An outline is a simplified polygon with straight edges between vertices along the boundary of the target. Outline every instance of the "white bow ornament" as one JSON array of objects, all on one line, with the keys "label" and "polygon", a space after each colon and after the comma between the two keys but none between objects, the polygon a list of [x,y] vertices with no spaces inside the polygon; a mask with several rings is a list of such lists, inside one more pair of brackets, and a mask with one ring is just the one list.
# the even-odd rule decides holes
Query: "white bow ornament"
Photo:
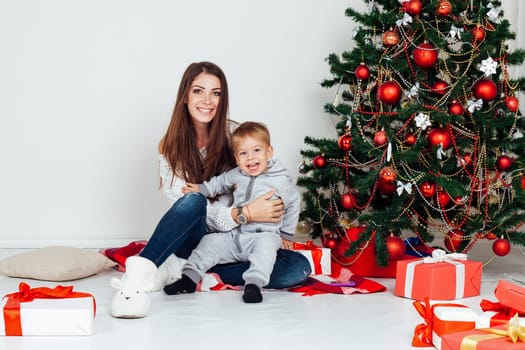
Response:
[{"label": "white bow ornament", "polygon": [[477,99],[479,100],[471,100],[467,101],[468,108],[467,108],[470,113],[472,113],[477,110],[481,109],[483,105],[483,100],[481,99]]},{"label": "white bow ornament", "polygon": [[449,36],[452,38],[458,37],[456,38],[461,39],[461,35],[464,31],[464,29],[463,28],[459,28],[452,24],[449,32]]},{"label": "white bow ornament", "polygon": [[405,191],[409,194],[413,193],[412,192],[412,183],[408,183],[404,184],[400,181],[397,181],[397,193],[400,197],[402,195],[403,191]]},{"label": "white bow ornament", "polygon": [[404,14],[403,18],[400,19],[396,21],[396,25],[399,27],[404,26],[406,26],[413,21],[411,16],[409,14],[405,13]]},{"label": "white bow ornament", "polygon": [[496,7],[492,4],[494,3],[490,3],[486,6],[491,9],[489,11],[487,14],[488,19],[494,23],[500,23],[501,21],[500,15],[501,9],[498,7]]}]

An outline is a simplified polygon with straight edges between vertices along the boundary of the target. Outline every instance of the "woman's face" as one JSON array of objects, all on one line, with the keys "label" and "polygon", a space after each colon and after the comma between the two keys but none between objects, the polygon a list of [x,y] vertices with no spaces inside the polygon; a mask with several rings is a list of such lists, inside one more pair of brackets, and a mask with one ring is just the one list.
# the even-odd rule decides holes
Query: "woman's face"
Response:
[{"label": "woman's face", "polygon": [[190,87],[187,99],[187,107],[189,112],[192,117],[194,123],[201,124],[208,124],[216,115],[221,95],[221,84],[219,78],[211,74],[203,72],[198,75],[193,81]]}]

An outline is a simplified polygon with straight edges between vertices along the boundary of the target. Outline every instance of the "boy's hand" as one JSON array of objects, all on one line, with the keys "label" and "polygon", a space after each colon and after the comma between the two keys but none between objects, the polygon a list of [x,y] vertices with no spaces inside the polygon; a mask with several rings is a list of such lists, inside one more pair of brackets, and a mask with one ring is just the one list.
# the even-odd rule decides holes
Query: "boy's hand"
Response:
[{"label": "boy's hand", "polygon": [[283,238],[282,239],[282,247],[283,249],[287,249],[289,250],[293,249],[293,241],[287,240]]},{"label": "boy's hand", "polygon": [[195,192],[199,192],[198,185],[196,184],[190,183],[186,183],[186,185],[182,188],[182,192],[184,193]]}]

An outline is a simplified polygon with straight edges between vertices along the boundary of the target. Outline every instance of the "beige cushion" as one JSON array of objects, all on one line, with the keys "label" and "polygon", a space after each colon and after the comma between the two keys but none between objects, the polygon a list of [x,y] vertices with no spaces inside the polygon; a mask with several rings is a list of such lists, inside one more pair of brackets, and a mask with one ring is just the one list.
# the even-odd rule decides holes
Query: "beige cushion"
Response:
[{"label": "beige cushion", "polygon": [[13,277],[52,281],[64,281],[84,278],[95,274],[103,270],[113,267],[117,264],[105,256],[97,252],[84,249],[64,246],[52,246],[20,253],[6,258],[0,261],[0,273],[9,276]]}]

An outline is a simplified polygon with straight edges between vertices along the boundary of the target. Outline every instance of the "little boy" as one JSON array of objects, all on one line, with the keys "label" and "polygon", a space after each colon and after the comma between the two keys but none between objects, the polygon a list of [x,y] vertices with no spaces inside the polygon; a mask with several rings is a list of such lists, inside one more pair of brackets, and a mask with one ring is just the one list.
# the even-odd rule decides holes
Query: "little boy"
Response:
[{"label": "little boy", "polygon": [[[277,251],[284,242],[288,243],[294,234],[299,217],[300,207],[300,196],[287,171],[280,161],[272,159],[273,153],[269,132],[264,123],[244,122],[232,133],[232,145],[237,167],[201,184],[186,184],[186,192],[200,192],[209,198],[233,190],[233,203],[238,212],[237,221],[241,224],[229,232],[210,233],[204,236],[197,247],[193,251],[183,268],[183,274],[181,279],[165,287],[164,291],[168,294],[193,293],[196,289],[196,285],[210,268],[218,264],[249,260],[250,266],[242,275],[245,282],[243,300],[247,303],[258,303],[262,301],[261,288],[268,284],[275,261]],[[278,223],[251,222],[250,212],[247,203],[272,189],[276,189],[276,195],[282,199],[285,211],[282,222]],[[243,213],[243,206],[247,211]]]}]

